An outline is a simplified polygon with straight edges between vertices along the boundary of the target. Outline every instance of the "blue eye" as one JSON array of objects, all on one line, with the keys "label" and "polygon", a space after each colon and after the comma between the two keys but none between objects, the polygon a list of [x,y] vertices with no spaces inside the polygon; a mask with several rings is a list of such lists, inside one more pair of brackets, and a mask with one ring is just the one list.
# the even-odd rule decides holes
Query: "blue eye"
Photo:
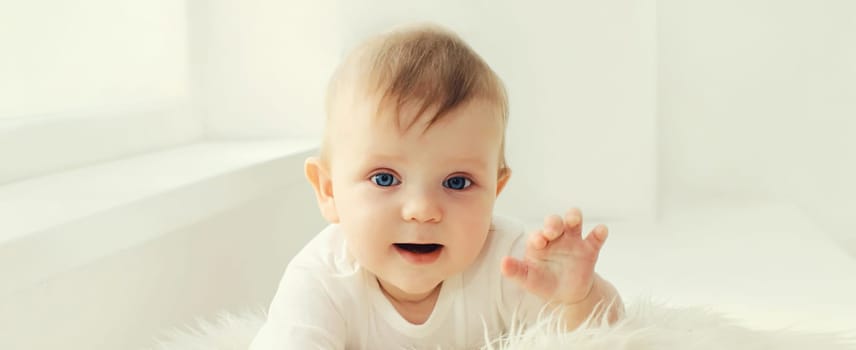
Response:
[{"label": "blue eye", "polygon": [[383,187],[388,187],[399,184],[401,182],[392,175],[388,173],[379,173],[371,176],[371,181],[377,185]]},{"label": "blue eye", "polygon": [[467,188],[472,185],[472,181],[465,177],[460,176],[456,176],[443,181],[443,186],[455,190],[462,190]]}]

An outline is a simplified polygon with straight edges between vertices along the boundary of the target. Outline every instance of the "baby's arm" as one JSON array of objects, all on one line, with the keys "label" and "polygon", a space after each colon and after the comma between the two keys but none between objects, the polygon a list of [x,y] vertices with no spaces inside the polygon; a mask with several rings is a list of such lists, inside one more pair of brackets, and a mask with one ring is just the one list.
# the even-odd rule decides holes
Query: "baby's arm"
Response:
[{"label": "baby's arm", "polygon": [[336,305],[323,284],[312,272],[302,268],[289,266],[270,307],[267,321],[256,336],[249,350],[323,349],[330,349],[341,350],[345,348],[345,337],[346,331],[345,322]]},{"label": "baby's arm", "polygon": [[[606,227],[602,225],[595,227],[587,237],[582,238],[582,216],[578,209],[572,209],[566,215],[564,219],[554,215],[547,218],[543,229],[534,233],[527,239],[524,259],[507,257],[503,260],[501,268],[503,274],[516,282],[525,290],[552,304],[564,307],[564,313],[567,329],[576,329],[599,305],[603,308],[609,307],[608,321],[616,321],[623,312],[623,304],[614,287],[595,273],[594,269],[600,251],[608,235]],[[602,308],[594,317],[602,316]]]}]

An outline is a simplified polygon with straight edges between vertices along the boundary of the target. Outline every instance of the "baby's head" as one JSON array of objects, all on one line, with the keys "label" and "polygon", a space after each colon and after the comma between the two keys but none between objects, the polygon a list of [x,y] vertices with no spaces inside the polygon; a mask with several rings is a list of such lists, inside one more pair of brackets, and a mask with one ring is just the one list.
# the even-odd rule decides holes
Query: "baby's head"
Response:
[{"label": "baby's head", "polygon": [[329,86],[327,101],[327,122],[320,156],[306,160],[306,174],[315,191],[323,215],[328,221],[339,224],[344,231],[349,250],[360,265],[376,275],[387,292],[405,298],[428,294],[443,280],[466,269],[479,255],[490,228],[494,201],[511,174],[504,157],[504,139],[508,111],[506,94],[502,82],[484,61],[456,35],[436,26],[419,26],[397,30],[370,39],[351,53],[336,72]]}]

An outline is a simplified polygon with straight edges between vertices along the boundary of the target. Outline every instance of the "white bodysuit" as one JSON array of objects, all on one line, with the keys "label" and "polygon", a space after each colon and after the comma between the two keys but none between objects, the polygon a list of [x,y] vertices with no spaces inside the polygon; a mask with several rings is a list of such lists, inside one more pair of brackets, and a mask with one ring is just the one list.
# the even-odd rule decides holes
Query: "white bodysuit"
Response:
[{"label": "white bodysuit", "polygon": [[338,225],[330,225],[301,250],[289,264],[271,305],[267,321],[252,343],[250,350],[339,349],[357,350],[406,349],[478,349],[485,345],[486,339],[495,339],[511,327],[512,318],[528,321],[534,320],[544,303],[501,275],[500,264],[504,256],[522,257],[525,244],[525,231],[522,225],[507,219],[495,218],[481,254],[467,270],[446,280],[442,284],[435,307],[427,321],[419,326],[405,320],[384,296],[374,276],[359,265],[347,251],[344,236]]}]

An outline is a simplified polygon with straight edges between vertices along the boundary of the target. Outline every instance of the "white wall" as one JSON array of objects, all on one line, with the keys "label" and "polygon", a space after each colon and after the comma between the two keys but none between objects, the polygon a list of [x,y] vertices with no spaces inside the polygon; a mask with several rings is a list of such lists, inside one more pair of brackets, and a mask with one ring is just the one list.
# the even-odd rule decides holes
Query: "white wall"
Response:
[{"label": "white wall", "polygon": [[516,173],[498,210],[534,220],[542,218],[546,212],[562,213],[572,206],[580,206],[590,220],[649,220],[655,212],[656,192],[656,120],[655,116],[656,74],[655,1],[612,0],[595,2],[509,2],[508,13],[517,32],[504,39],[505,70],[511,72],[510,86],[512,113],[508,134],[510,163]]},{"label": "white wall", "polygon": [[341,45],[337,16],[332,0],[306,1],[251,0],[244,1],[214,0],[189,0],[191,74],[193,78],[195,108],[205,116],[206,135],[218,138],[235,138],[305,136],[320,136],[323,119],[323,100],[327,81],[340,57]]},{"label": "white wall", "polygon": [[169,100],[188,96],[185,2],[166,0],[135,2],[101,0],[78,2],[36,0],[32,1],[5,1],[0,4],[0,67],[0,120],[81,110],[102,109],[109,106],[135,105],[153,100]]},{"label": "white wall", "polygon": [[856,40],[853,35],[856,31],[856,2],[826,0],[804,9],[810,26],[804,26],[809,32],[803,52],[806,56],[804,94],[806,112],[799,124],[802,131],[795,137],[804,140],[790,158],[804,160],[803,164],[794,167],[793,161],[787,164],[791,175],[778,190],[792,194],[795,199],[820,227],[830,232],[843,243],[852,255],[856,258],[856,222],[852,219],[856,210],[856,130]]},{"label": "white wall", "polygon": [[77,2],[50,0],[21,1],[0,1],[0,135],[0,184],[190,142],[201,137],[201,127],[190,108],[191,87],[188,64],[186,4],[182,1],[164,0],[137,2],[100,0]]},{"label": "white wall", "polygon": [[614,218],[648,218],[654,213],[656,180],[655,123],[655,10],[653,1],[559,2],[524,3],[513,1],[438,1],[428,2],[377,0],[359,2],[326,0],[321,2],[256,0],[238,3],[222,1],[191,1],[192,59],[202,82],[201,97],[210,134],[222,137],[320,135],[323,113],[322,102],[326,81],[346,50],[367,36],[410,21],[432,21],[450,27],[471,43],[506,81],[510,92],[511,114],[507,154],[515,175],[498,205],[498,211],[527,219],[539,218],[549,212],[561,213],[572,206],[582,206],[589,215]]},{"label": "white wall", "polygon": [[820,224],[843,239],[856,240],[856,225],[849,219],[856,208],[856,122],[856,40],[856,3],[848,1],[784,2],[763,0],[743,1],[697,1],[663,0],[658,3],[659,71],[659,106],[661,145],[661,181],[666,198],[687,197],[740,200],[770,199],[796,202]]}]

